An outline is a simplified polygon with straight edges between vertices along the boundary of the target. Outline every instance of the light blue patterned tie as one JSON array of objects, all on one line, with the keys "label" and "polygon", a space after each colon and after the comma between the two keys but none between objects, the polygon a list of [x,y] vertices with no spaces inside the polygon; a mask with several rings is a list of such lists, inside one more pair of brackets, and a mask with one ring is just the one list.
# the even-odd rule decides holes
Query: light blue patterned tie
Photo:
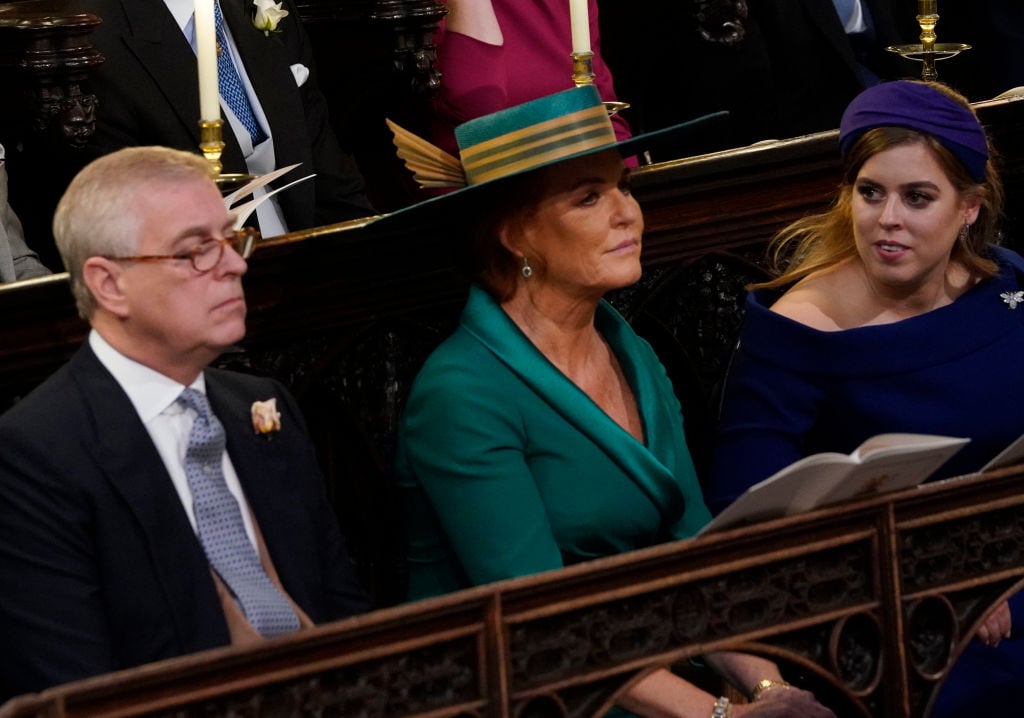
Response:
[{"label": "light blue patterned tie", "polygon": [[247,95],[230,54],[219,2],[214,2],[215,24],[218,47],[218,71],[219,93],[250,135],[254,146],[259,144],[267,137],[255,117]]},{"label": "light blue patterned tie", "polygon": [[299,629],[299,620],[286,598],[265,572],[256,551],[246,535],[239,505],[227,487],[222,470],[222,459],[225,447],[224,427],[213,413],[204,394],[192,388],[186,388],[178,398],[179,403],[194,410],[197,415],[190,432],[185,460],[185,470],[192,496],[199,537],[210,564],[235,595],[247,619],[260,634],[268,637]]}]

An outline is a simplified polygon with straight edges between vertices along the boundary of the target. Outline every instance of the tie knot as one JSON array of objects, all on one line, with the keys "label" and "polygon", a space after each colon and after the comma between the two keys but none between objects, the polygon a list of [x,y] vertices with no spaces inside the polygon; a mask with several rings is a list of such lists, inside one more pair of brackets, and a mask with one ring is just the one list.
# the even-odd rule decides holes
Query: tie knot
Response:
[{"label": "tie knot", "polygon": [[212,412],[208,401],[204,393],[190,387],[183,390],[177,399],[178,403],[194,410],[200,418],[208,421]]},{"label": "tie knot", "polygon": [[179,403],[194,410],[197,415],[189,434],[186,455],[203,459],[209,462],[220,462],[222,453],[225,447],[226,439],[223,427],[212,410],[205,395],[200,391],[187,387],[178,398]]}]

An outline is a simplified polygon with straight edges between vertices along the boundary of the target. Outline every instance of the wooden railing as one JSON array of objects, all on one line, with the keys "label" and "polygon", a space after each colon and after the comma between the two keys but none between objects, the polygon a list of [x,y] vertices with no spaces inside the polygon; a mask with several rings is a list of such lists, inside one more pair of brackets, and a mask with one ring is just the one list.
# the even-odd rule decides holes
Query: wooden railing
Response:
[{"label": "wooden railing", "polygon": [[985,611],[1024,582],[1024,474],[1017,468],[861,500],[799,516],[786,518],[379,611],[270,642],[255,650],[221,649],[91,679],[16,699],[0,711],[0,718],[101,716],[430,716],[600,716],[633,681],[656,667],[678,665],[711,650],[738,649],[774,657],[789,678],[810,687],[841,716],[902,718],[928,715],[929,702]]}]

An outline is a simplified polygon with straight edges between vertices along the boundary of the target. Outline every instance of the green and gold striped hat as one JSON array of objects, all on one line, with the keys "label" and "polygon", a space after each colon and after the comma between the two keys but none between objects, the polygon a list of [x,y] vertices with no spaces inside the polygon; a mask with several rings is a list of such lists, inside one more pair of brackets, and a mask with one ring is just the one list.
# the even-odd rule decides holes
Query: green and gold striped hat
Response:
[{"label": "green and gold striped hat", "polygon": [[691,128],[726,114],[722,112],[704,116],[675,126],[617,141],[611,122],[595,87],[588,85],[553,94],[468,121],[457,127],[455,133],[460,152],[458,159],[390,122],[399,155],[413,172],[418,182],[425,187],[472,187],[537,169],[557,162],[616,147],[625,157],[647,147],[658,137],[669,135],[676,137]]},{"label": "green and gold striped hat", "polygon": [[455,129],[467,185],[474,185],[536,169],[571,157],[615,147],[617,141],[609,117],[593,85],[564,91],[466,122]]},{"label": "green and gold striped hat", "polygon": [[427,188],[456,188],[456,190],[383,216],[382,220],[432,204],[494,182],[570,159],[613,148],[628,157],[652,146],[658,138],[678,138],[727,115],[725,111],[707,115],[670,127],[618,141],[606,110],[594,85],[587,85],[556,93],[465,122],[456,128],[455,135],[460,150],[457,158],[389,121],[399,155],[421,186]]}]

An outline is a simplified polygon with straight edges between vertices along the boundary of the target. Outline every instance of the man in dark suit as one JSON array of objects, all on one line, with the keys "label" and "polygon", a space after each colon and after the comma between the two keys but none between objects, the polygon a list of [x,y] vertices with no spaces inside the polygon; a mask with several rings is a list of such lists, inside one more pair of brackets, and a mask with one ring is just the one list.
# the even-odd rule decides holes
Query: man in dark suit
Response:
[{"label": "man in dark suit", "polygon": [[[55,232],[81,313],[92,324],[89,339],[69,363],[0,418],[0,698],[135,665],[228,644],[238,645],[362,612],[368,607],[344,547],[300,412],[284,388],[276,381],[207,368],[211,361],[244,336],[246,307],[240,278],[246,270],[246,235],[237,232],[201,157],[167,148],[141,147],[121,150],[91,163],[73,181],[56,209]],[[234,533],[226,537],[211,531],[211,495],[225,522]],[[285,616],[283,625],[264,624],[266,603]],[[221,559],[248,561],[246,582],[238,583],[237,568]],[[279,415],[266,402],[275,399]]]},{"label": "man in dark suit", "polygon": [[[920,67],[884,49],[889,45],[916,41],[916,35],[907,36],[900,28],[914,27],[914,6],[908,3],[901,5],[890,0],[776,0],[772,2],[750,2],[750,21],[764,39],[776,120],[774,138],[782,138],[837,128],[843,112],[851,100],[864,89],[882,80],[906,76],[918,71]],[[849,13],[856,6],[859,25],[845,27],[840,12],[844,5]]]},{"label": "man in dark suit", "polygon": [[883,49],[889,44],[916,41],[913,7],[899,9],[892,0],[859,0],[858,22],[850,22],[848,31],[833,0],[697,0],[648,6],[639,14],[627,0],[600,0],[603,50],[615,78],[619,98],[634,105],[625,114],[635,132],[655,130],[701,114],[724,109],[730,112],[729,122],[717,136],[711,135],[703,151],[725,149],[767,139],[781,139],[836,128],[848,102],[876,79],[892,79],[919,71],[919,66]]},{"label": "man in dark suit", "polygon": [[21,222],[8,203],[8,181],[4,158],[5,152],[4,147],[0,144],[0,283],[47,275],[49,271],[39,260],[38,255],[27,246]]},{"label": "man in dark suit", "polygon": [[[263,172],[300,162],[300,167],[277,181],[279,185],[315,171],[316,177],[277,194],[285,230],[292,231],[365,216],[374,212],[365,195],[364,181],[352,157],[341,147],[331,127],[325,99],[318,86],[312,50],[292,0],[282,2],[289,15],[280,19],[275,30],[265,32],[254,25],[254,3],[250,0],[218,0],[228,32],[222,51],[237,61],[239,73],[266,141],[252,138],[227,115],[223,128],[225,147],[222,158],[225,173]],[[92,43],[107,59],[94,73],[92,88],[98,100],[95,132],[88,151],[94,156],[132,145],[163,145],[197,153],[199,142],[199,88],[192,19],[193,0],[83,0],[81,9],[99,16],[103,21],[92,37]],[[267,226],[263,215],[260,219],[264,236],[280,233],[280,229]]]}]

